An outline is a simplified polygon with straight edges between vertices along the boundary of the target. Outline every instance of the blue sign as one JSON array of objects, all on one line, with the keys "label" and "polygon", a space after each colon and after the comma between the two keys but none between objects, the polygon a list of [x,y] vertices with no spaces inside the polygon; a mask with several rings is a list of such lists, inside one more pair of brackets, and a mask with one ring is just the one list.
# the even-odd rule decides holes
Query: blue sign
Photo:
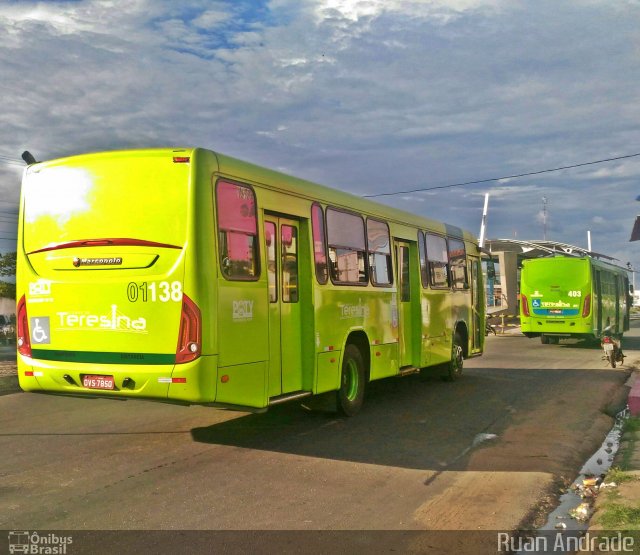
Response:
[{"label": "blue sign", "polygon": [[533,299],[532,302],[532,307],[534,308],[538,308],[541,306],[541,302],[540,299]]}]

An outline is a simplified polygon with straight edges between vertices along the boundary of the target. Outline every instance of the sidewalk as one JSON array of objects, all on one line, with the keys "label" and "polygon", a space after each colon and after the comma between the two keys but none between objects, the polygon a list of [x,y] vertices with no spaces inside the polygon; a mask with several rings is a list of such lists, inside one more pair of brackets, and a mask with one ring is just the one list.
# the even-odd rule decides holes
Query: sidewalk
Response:
[{"label": "sidewalk", "polygon": [[519,316],[509,315],[496,315],[490,317],[488,321],[496,331],[496,335],[520,335],[520,323]]}]

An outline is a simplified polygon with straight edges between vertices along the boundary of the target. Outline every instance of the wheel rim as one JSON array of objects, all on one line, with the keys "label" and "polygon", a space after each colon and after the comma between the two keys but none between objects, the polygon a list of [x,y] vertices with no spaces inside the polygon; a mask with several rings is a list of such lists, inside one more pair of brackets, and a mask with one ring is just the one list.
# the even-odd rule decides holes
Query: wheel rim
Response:
[{"label": "wheel rim", "polygon": [[356,363],[352,360],[348,360],[346,366],[343,378],[343,385],[346,397],[349,401],[353,401],[357,397],[358,383],[358,372]]},{"label": "wheel rim", "polygon": [[463,351],[461,346],[454,343],[453,347],[452,360],[453,370],[455,374],[459,374],[463,366]]}]

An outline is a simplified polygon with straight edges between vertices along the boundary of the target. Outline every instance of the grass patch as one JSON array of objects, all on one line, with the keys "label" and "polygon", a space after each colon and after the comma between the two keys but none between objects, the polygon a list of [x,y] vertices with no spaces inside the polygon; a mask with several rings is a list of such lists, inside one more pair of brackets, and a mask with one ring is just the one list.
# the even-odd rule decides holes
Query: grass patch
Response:
[{"label": "grass patch", "polygon": [[640,417],[628,417],[624,422],[622,430],[622,443],[617,458],[619,462],[619,470],[634,470],[632,462],[633,456],[636,449],[636,443],[639,439],[638,435],[640,431]]},{"label": "grass patch", "polygon": [[619,467],[612,467],[607,473],[605,480],[605,482],[614,482],[618,484],[635,480],[636,478],[632,475],[625,471]]},{"label": "grass patch", "polygon": [[598,518],[598,522],[606,528],[611,529],[640,530],[640,506],[626,506],[619,503],[610,503],[601,508],[601,513]]},{"label": "grass patch", "polygon": [[629,417],[625,422],[623,428],[623,433],[629,432],[630,433],[634,433],[640,431],[640,417]]}]

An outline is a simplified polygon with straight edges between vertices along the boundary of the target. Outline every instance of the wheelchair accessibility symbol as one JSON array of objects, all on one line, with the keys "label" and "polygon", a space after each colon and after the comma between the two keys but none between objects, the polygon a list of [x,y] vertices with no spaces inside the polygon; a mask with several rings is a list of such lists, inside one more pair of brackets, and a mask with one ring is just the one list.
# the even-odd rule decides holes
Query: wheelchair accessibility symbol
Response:
[{"label": "wheelchair accessibility symbol", "polygon": [[33,343],[38,344],[50,344],[50,322],[49,317],[30,317],[31,338]]},{"label": "wheelchair accessibility symbol", "polygon": [[535,308],[540,308],[541,304],[541,303],[540,299],[533,299],[532,302],[532,307]]}]

